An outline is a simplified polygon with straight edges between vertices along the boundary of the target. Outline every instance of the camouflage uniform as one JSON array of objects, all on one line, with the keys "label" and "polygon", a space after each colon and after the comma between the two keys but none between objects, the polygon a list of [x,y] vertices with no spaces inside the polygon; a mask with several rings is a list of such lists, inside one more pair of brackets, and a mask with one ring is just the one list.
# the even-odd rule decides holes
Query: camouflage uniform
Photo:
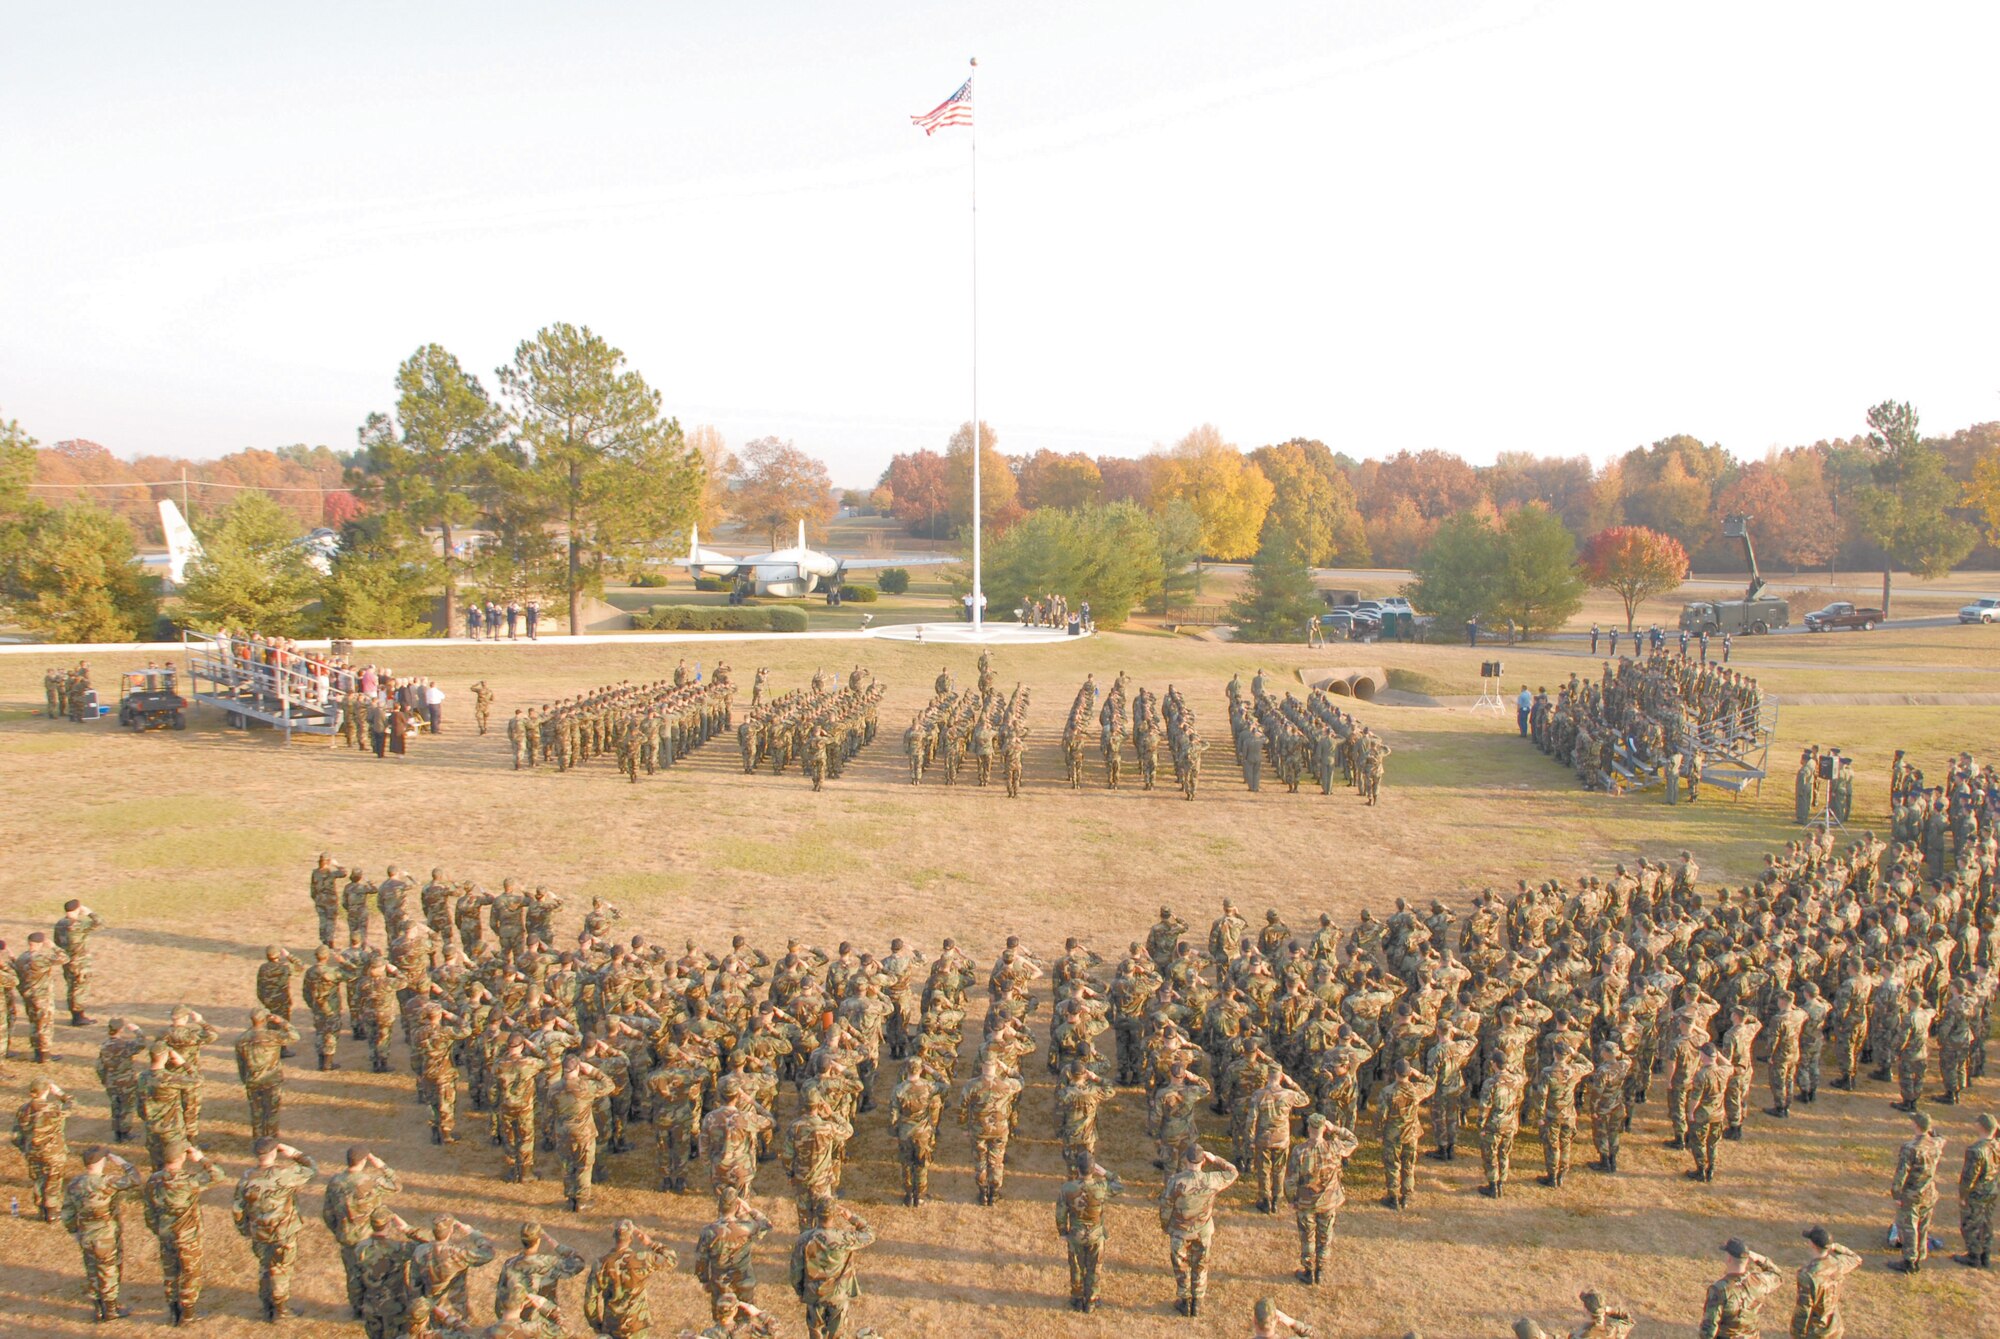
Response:
[{"label": "camouflage uniform", "polygon": [[1294,1208],[1300,1241],[1299,1281],[1316,1284],[1320,1281],[1330,1252],[1338,1209],[1344,1202],[1343,1174],[1345,1161],[1356,1151],[1359,1142],[1352,1132],[1315,1113],[1307,1118],[1308,1138],[1292,1149],[1286,1172],[1287,1197]]},{"label": "camouflage uniform", "polygon": [[1186,1316],[1196,1316],[1206,1291],[1209,1253],[1213,1238],[1215,1198],[1238,1179],[1237,1169],[1225,1160],[1192,1144],[1182,1165],[1167,1178],[1159,1198],[1160,1223],[1168,1238],[1169,1253],[1177,1288],[1177,1309]]},{"label": "camouflage uniform", "polygon": [[301,1222],[296,1205],[296,1194],[317,1175],[317,1164],[306,1154],[285,1155],[289,1161],[255,1165],[239,1178],[232,1210],[237,1229],[249,1242],[259,1264],[259,1293],[267,1321],[290,1316],[288,1305]]},{"label": "camouflage uniform", "polygon": [[74,1236],[81,1251],[87,1288],[96,1306],[98,1320],[109,1320],[130,1313],[118,1304],[122,1270],[122,1237],[117,1211],[121,1202],[138,1197],[142,1189],[139,1175],[129,1162],[110,1154],[117,1170],[85,1171],[69,1181],[64,1192],[61,1211],[62,1227]]},{"label": "camouflage uniform", "polygon": [[284,1077],[282,1059],[286,1044],[300,1040],[297,1032],[287,1023],[272,1017],[261,1008],[252,1013],[252,1024],[234,1044],[239,1078],[245,1088],[252,1139],[277,1136]]},{"label": "camouflage uniform", "polygon": [[78,914],[67,914],[55,923],[51,937],[57,949],[67,955],[62,967],[66,988],[67,1003],[72,1025],[82,1026],[94,1021],[86,1018],[83,1012],[92,972],[88,946],[88,937],[105,926],[104,920],[93,912],[82,911]]},{"label": "camouflage uniform", "polygon": [[790,1282],[805,1305],[808,1339],[850,1339],[848,1309],[861,1290],[855,1267],[855,1253],[873,1244],[875,1237],[868,1225],[844,1206],[836,1206],[801,1233],[794,1246],[790,1264]]},{"label": "camouflage uniform", "polygon": [[322,1220],[338,1246],[346,1282],[348,1300],[355,1319],[362,1319],[365,1290],[359,1249],[369,1238],[371,1217],[384,1206],[387,1193],[401,1190],[396,1172],[372,1159],[334,1174],[327,1183],[322,1209]]},{"label": "camouflage uniform", "polygon": [[592,1267],[584,1287],[584,1317],[594,1332],[610,1339],[647,1339],[653,1322],[645,1289],[652,1275],[661,1268],[672,1269],[678,1264],[677,1254],[638,1229],[630,1220],[621,1220],[614,1231],[614,1247]]},{"label": "camouflage uniform", "polygon": [[191,1151],[179,1167],[163,1167],[146,1180],[142,1191],[146,1225],[155,1235],[159,1245],[165,1295],[171,1323],[178,1326],[194,1319],[201,1291],[202,1237],[199,1198],[203,1190],[221,1179],[219,1169],[197,1151]]},{"label": "camouflage uniform", "polygon": [[1072,1177],[1060,1185],[1056,1193],[1055,1210],[1057,1232],[1065,1239],[1068,1256],[1072,1309],[1087,1313],[1100,1302],[1099,1277],[1105,1240],[1104,1207],[1109,1198],[1124,1191],[1120,1180],[1097,1164],[1089,1153],[1079,1153],[1072,1161]]},{"label": "camouflage uniform", "polygon": [[753,1264],[753,1246],[773,1229],[768,1217],[747,1204],[735,1191],[726,1190],[721,1193],[719,1216],[703,1228],[696,1242],[695,1275],[708,1293],[717,1323],[727,1320],[720,1305],[725,1295],[747,1302],[755,1302],[756,1279]]},{"label": "camouflage uniform", "polygon": [[121,1018],[109,1021],[107,1039],[100,1047],[96,1064],[96,1073],[107,1095],[114,1142],[124,1142],[129,1136],[128,1124],[135,1110],[139,1077],[137,1061],[145,1048],[144,1037]]},{"label": "camouflage uniform", "polygon": [[34,1209],[46,1221],[55,1221],[62,1201],[63,1175],[68,1159],[66,1125],[76,1105],[72,1096],[51,1084],[31,1094],[17,1111],[13,1141],[25,1160]]}]

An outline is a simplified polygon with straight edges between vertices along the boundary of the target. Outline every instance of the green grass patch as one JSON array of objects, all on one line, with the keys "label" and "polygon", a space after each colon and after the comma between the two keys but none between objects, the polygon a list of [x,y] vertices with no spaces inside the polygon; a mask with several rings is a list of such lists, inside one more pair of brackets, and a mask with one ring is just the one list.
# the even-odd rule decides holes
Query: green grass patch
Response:
[{"label": "green grass patch", "polygon": [[643,904],[666,896],[685,893],[694,887],[692,876],[682,871],[621,871],[597,876],[585,882],[580,891],[582,898],[603,897],[617,904]]},{"label": "green grass patch", "polygon": [[207,877],[192,877],[178,870],[155,877],[129,880],[91,888],[85,901],[115,926],[164,922],[176,924],[204,925],[264,902],[270,889],[260,880],[218,880]]},{"label": "green grass patch", "polygon": [[111,853],[110,862],[114,868],[137,872],[272,869],[308,862],[308,843],[296,834],[241,829],[225,838],[213,832],[183,830],[159,834],[125,844]]},{"label": "green grass patch", "polygon": [[142,797],[96,806],[78,815],[74,821],[79,830],[101,833],[135,832],[189,828],[218,827],[241,819],[246,811],[240,802],[211,797],[160,796]]},{"label": "green grass patch", "polygon": [[832,877],[844,868],[846,863],[841,853],[834,850],[823,832],[815,831],[796,839],[780,840],[740,837],[721,838],[710,845],[708,854],[715,863],[736,871],[783,877],[819,876]]},{"label": "green grass patch", "polygon": [[1452,684],[1443,679],[1423,671],[1399,667],[1388,667],[1387,672],[1387,687],[1392,690],[1435,697],[1449,695],[1457,691]]}]

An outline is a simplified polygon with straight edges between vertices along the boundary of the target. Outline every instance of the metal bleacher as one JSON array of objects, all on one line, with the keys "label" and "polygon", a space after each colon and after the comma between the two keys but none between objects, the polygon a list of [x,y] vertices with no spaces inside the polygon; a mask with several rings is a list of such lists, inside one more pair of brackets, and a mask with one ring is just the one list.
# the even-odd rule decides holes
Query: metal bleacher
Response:
[{"label": "metal bleacher", "polygon": [[261,725],[283,730],[289,738],[293,734],[333,735],[340,726],[342,695],[349,690],[352,671],[330,669],[323,687],[318,666],[299,660],[294,652],[275,659],[269,645],[255,640],[189,631],[183,637],[191,701],[223,711],[228,724],[245,728]]},{"label": "metal bleacher", "polygon": [[1761,794],[1761,784],[1768,774],[1768,753],[1777,728],[1778,706],[1767,698],[1754,707],[1704,723],[1698,732],[1704,757],[1702,784],[1739,794],[1753,787]]},{"label": "metal bleacher", "polygon": [[[1767,775],[1768,753],[1777,725],[1777,705],[1767,700],[1759,706],[1703,722],[1695,729],[1703,760],[1701,785],[1727,791],[1738,797],[1749,788],[1761,793],[1761,784]],[[1647,762],[1631,746],[1630,741],[1622,738],[1614,746],[1612,766],[1626,792],[1663,789],[1666,781],[1664,764]]]}]

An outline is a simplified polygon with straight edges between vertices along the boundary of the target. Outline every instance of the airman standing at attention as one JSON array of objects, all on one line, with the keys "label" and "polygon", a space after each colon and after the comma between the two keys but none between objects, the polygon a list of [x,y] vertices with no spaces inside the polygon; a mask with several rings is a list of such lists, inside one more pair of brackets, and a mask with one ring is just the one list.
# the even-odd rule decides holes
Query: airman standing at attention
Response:
[{"label": "airman standing at attention", "polygon": [[1103,1220],[1104,1206],[1110,1197],[1123,1192],[1121,1181],[1101,1166],[1087,1150],[1076,1149],[1070,1159],[1071,1178],[1058,1187],[1055,1204],[1056,1228],[1065,1241],[1070,1269],[1071,1309],[1083,1312],[1093,1311],[1100,1301],[1099,1274],[1106,1235]]},{"label": "airman standing at attention", "polygon": [[1844,1323],[1839,1308],[1839,1294],[1843,1279],[1864,1263],[1859,1254],[1833,1241],[1826,1228],[1816,1225],[1802,1234],[1815,1248],[1815,1255],[1798,1271],[1796,1302],[1790,1326],[1792,1339],[1843,1339]]},{"label": "airman standing at attention", "polygon": [[1176,1309],[1185,1317],[1196,1318],[1206,1291],[1209,1255],[1213,1240],[1215,1199],[1238,1179],[1237,1167],[1192,1141],[1187,1144],[1180,1163],[1167,1178],[1160,1195],[1159,1218],[1167,1239],[1177,1292]]},{"label": "airman standing at attention", "polygon": [[402,1189],[396,1174],[380,1158],[358,1144],[347,1149],[345,1169],[328,1179],[321,1218],[338,1246],[346,1279],[347,1296],[355,1319],[362,1319],[365,1291],[359,1249],[370,1233],[370,1218],[385,1206],[387,1194]]},{"label": "airman standing at attention", "polygon": [[1770,1259],[1750,1250],[1740,1238],[1732,1238],[1722,1247],[1730,1262],[1723,1277],[1708,1288],[1699,1334],[1702,1339],[1753,1339],[1761,1333],[1759,1322],[1764,1299],[1783,1285],[1784,1275]]},{"label": "airman standing at attention", "polygon": [[138,1061],[147,1046],[142,1032],[122,1018],[112,1018],[107,1025],[107,1039],[100,1047],[96,1063],[96,1073],[106,1092],[115,1143],[124,1143],[129,1137],[129,1122],[135,1110],[139,1077]]},{"label": "airman standing at attention", "polygon": [[1981,1137],[1969,1145],[1965,1154],[1958,1185],[1961,1232],[1967,1253],[1953,1258],[1960,1264],[1983,1269],[1991,1267],[1990,1255],[1996,1199],[2000,1199],[2000,1141],[1994,1136],[2000,1125],[1992,1114],[1981,1114],[1976,1121]]},{"label": "airman standing at attention", "polygon": [[1903,1258],[1891,1267],[1908,1274],[1917,1274],[1928,1255],[1929,1226],[1938,1196],[1936,1173],[1946,1142],[1932,1130],[1932,1120],[1927,1112],[1919,1111],[1911,1116],[1916,1132],[1899,1149],[1891,1192],[1898,1204],[1896,1227]]},{"label": "airman standing at attention", "polygon": [[37,1080],[16,1115],[13,1141],[24,1157],[35,1211],[46,1221],[55,1221],[62,1199],[63,1176],[69,1155],[66,1134],[67,1121],[74,1108],[74,1098],[51,1080],[44,1078]]},{"label": "airman standing at attention", "polygon": [[474,683],[471,688],[474,698],[475,716],[478,734],[485,735],[488,731],[490,714],[494,699],[493,690],[482,680]]},{"label": "airman standing at attention", "polygon": [[1352,1132],[1315,1111],[1306,1118],[1306,1138],[1292,1149],[1286,1172],[1287,1195],[1295,1211],[1300,1243],[1300,1265],[1297,1275],[1301,1283],[1319,1284],[1329,1257],[1338,1210],[1344,1202],[1343,1174],[1346,1159],[1358,1148],[1358,1141]]},{"label": "airman standing at attention", "polygon": [[297,1194],[318,1175],[314,1159],[270,1136],[258,1138],[252,1148],[258,1162],[242,1174],[237,1186],[232,1212],[239,1232],[248,1240],[258,1261],[260,1278],[259,1293],[267,1322],[290,1318],[289,1300],[292,1277],[297,1261],[297,1237],[302,1225],[296,1204]]}]

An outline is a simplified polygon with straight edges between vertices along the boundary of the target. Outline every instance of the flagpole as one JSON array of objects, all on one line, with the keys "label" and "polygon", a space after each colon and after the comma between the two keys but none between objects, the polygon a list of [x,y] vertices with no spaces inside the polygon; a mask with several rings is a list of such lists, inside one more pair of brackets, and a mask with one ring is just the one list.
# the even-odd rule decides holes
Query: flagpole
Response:
[{"label": "flagpole", "polygon": [[971,422],[973,562],[971,621],[975,634],[981,631],[983,617],[982,550],[983,518],[981,484],[982,445],[978,404],[978,335],[977,308],[978,290],[977,169],[976,146],[978,107],[971,84],[976,76],[977,60],[970,58],[972,73],[968,77],[968,95],[973,111],[969,127],[971,174],[971,290],[972,418]]}]

